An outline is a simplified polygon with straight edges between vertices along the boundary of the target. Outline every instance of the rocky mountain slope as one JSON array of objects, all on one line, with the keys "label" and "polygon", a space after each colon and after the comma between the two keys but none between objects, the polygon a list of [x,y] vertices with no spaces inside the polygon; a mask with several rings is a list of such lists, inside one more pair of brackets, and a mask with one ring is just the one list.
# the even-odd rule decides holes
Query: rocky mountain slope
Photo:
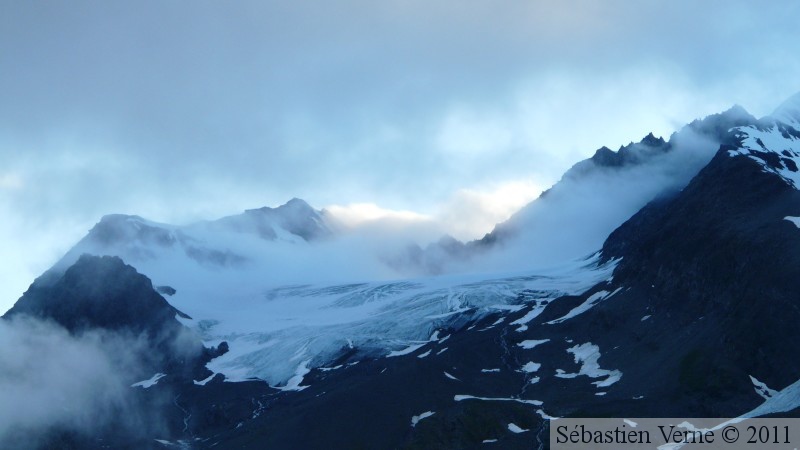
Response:
[{"label": "rocky mountain slope", "polygon": [[[712,134],[717,143],[714,154],[685,181],[661,189],[606,237],[593,254],[546,270],[447,276],[388,282],[268,287],[227,285],[204,297],[184,283],[169,283],[169,302],[154,289],[153,283],[117,258],[86,256],[39,279],[6,316],[29,315],[53,321],[75,333],[84,328],[127,329],[148,335],[188,334],[191,347],[205,346],[183,365],[168,357],[147,368],[155,374],[130,388],[142,408],[158,408],[166,427],[137,436],[137,448],[545,448],[551,417],[731,417],[772,414],[796,416],[800,410],[800,356],[794,343],[798,340],[800,271],[800,94],[763,119],[755,119],[736,109],[691,125]],[[613,152],[600,151],[591,162],[578,164],[564,179],[592,171],[663,162],[671,144],[648,136],[642,143]],[[88,448],[132,444],[102,430],[54,440]],[[150,272],[166,267],[141,259]],[[173,241],[144,233],[158,245]],[[180,281],[180,271],[165,272]],[[197,280],[205,291],[214,287]]]}]

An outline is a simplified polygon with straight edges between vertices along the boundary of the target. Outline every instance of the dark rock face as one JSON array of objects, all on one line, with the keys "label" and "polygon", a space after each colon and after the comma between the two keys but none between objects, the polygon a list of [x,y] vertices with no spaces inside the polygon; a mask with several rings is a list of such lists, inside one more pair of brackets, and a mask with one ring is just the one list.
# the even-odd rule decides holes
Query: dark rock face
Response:
[{"label": "dark rock face", "polygon": [[74,333],[89,329],[101,328],[115,331],[124,329],[137,333],[146,333],[153,336],[181,325],[175,320],[175,315],[183,315],[154,290],[150,280],[117,257],[83,255],[57,279],[46,282],[42,279],[35,281],[28,290],[3,317],[11,317],[18,314],[26,314],[39,318],[52,320]]},{"label": "dark rock face", "polygon": [[745,382],[750,374],[778,390],[800,378],[800,358],[793,343],[800,337],[797,293],[800,288],[800,229],[783,217],[800,215],[800,193],[778,177],[767,173],[746,157],[729,157],[723,149],[680,195],[648,206],[610,236],[603,249],[604,257],[623,257],[615,273],[614,284],[633,288],[626,296],[655,315],[671,322],[649,330],[649,334],[662,333],[661,339],[680,342],[681,350],[664,361],[664,366],[673,375],[668,381],[675,397],[711,398],[706,413],[715,414],[736,409],[714,408],[750,392]]},{"label": "dark rock face", "polygon": [[602,167],[622,167],[628,165],[640,164],[656,155],[667,152],[671,149],[670,145],[661,137],[657,138],[651,133],[646,136],[638,143],[620,147],[618,151],[615,152],[606,147],[599,148],[590,160],[594,165]]},{"label": "dark rock face", "polygon": [[175,295],[177,291],[172,287],[170,286],[158,286],[154,288],[156,289],[156,291],[161,294],[170,296]]},{"label": "dark rock face", "polygon": [[193,336],[175,317],[189,317],[174,308],[154,289],[150,280],[117,257],[82,255],[77,262],[62,273],[54,269],[37,279],[26,292],[2,318],[7,319],[22,315],[54,322],[74,334],[100,330],[135,339],[144,339],[143,371],[169,371],[180,377],[210,374],[203,366],[213,356],[213,351],[203,347],[199,337]]}]

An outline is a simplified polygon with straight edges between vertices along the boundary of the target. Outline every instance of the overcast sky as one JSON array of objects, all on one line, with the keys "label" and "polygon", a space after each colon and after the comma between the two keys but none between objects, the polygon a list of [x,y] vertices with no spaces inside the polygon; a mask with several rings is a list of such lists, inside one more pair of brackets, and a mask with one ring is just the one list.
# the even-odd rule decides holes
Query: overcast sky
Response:
[{"label": "overcast sky", "polygon": [[154,220],[177,223],[219,216],[300,197],[319,208],[330,207],[353,220],[402,210],[401,216],[429,219],[461,238],[478,236],[557,180],[565,169],[603,145],[615,148],[652,132],[665,136],[688,121],[740,104],[757,116],[765,115],[800,88],[799,28],[800,3],[796,1],[478,1],[176,1],[3,1],[0,6],[0,309],[5,310],[38,274],[51,265],[105,213],[135,213]]}]

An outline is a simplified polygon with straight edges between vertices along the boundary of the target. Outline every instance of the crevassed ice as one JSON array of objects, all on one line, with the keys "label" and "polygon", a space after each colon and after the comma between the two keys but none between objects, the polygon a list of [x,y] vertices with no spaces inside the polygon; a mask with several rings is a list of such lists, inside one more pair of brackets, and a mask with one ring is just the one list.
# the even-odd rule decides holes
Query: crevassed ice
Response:
[{"label": "crevassed ice", "polygon": [[[614,266],[597,267],[593,259],[539,275],[527,275],[493,279],[483,279],[477,276],[442,277],[387,284],[371,283],[340,286],[302,286],[276,288],[240,296],[228,304],[222,303],[212,310],[209,304],[204,304],[200,314],[196,313],[190,300],[175,306],[193,316],[196,320],[183,322],[199,331],[208,345],[215,345],[224,340],[229,343],[230,352],[215,359],[207,366],[216,373],[223,373],[230,382],[258,378],[278,387],[297,376],[302,362],[304,370],[327,365],[344,349],[353,346],[372,356],[398,356],[429,351],[425,346],[436,341],[431,339],[433,331],[466,314],[473,318],[496,311],[497,304],[507,304],[517,301],[519,292],[525,289],[551,290],[553,299],[570,292],[577,293],[608,277]],[[440,317],[451,310],[466,311],[450,316]],[[384,293],[376,298],[376,290]]]},{"label": "crevassed ice", "polygon": [[[451,324],[479,318],[490,312],[508,314],[521,308],[519,293],[527,289],[541,292],[536,301],[542,303],[564,295],[580,293],[611,275],[616,261],[598,267],[598,256],[534,272],[507,272],[499,274],[465,274],[405,280],[341,283],[337,268],[341,264],[341,249],[321,245],[312,251],[309,246],[273,241],[267,243],[255,236],[208,230],[204,228],[177,228],[148,223],[139,218],[131,218],[119,226],[125,229],[130,221],[155,229],[156,241],[128,239],[98,247],[88,240],[77,246],[70,253],[116,254],[152,280],[155,286],[168,285],[177,291],[167,300],[193,319],[180,321],[198,332],[208,347],[228,341],[229,352],[211,361],[207,366],[212,372],[225,374],[227,381],[263,380],[274,386],[295,389],[302,388],[304,375],[315,368],[328,366],[343,350],[356,348],[361,356],[412,355],[428,351],[432,333]],[[334,282],[298,283],[303,277],[324,280],[314,272],[333,277]],[[359,268],[357,272],[369,280],[373,273]],[[431,357],[441,354],[445,349],[437,349]]]}]

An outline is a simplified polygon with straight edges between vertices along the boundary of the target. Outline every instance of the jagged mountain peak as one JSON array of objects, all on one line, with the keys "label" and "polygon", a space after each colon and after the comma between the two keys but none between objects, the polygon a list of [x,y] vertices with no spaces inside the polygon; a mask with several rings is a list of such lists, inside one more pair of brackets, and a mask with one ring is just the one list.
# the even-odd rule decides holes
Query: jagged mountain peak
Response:
[{"label": "jagged mountain peak", "polygon": [[[621,146],[616,152],[605,146],[597,149],[594,155],[588,160],[595,165],[602,167],[620,167],[632,164],[638,164],[654,155],[668,151],[669,149],[668,143],[661,137],[655,137],[652,131],[638,142],[632,142],[626,145]],[[576,166],[582,169],[579,162]]]},{"label": "jagged mountain peak", "polygon": [[182,261],[208,268],[239,268],[252,262],[270,251],[274,243],[279,246],[285,243],[302,245],[314,240],[328,238],[333,234],[323,213],[315,210],[303,200],[294,199],[278,207],[247,210],[240,214],[187,225],[173,225],[154,222],[135,215],[113,214],[104,216],[53,268],[58,274],[62,273],[79,259],[82,254],[101,255],[116,255],[139,268],[166,258],[175,261]]},{"label": "jagged mountain peak", "polygon": [[302,199],[294,197],[288,201],[283,205],[278,208],[302,208],[306,209],[313,210],[309,203]]},{"label": "jagged mountain peak", "polygon": [[737,103],[733,105],[729,108],[721,113],[720,115],[731,117],[731,118],[736,117],[752,117],[750,113],[741,105]]},{"label": "jagged mountain peak", "polygon": [[720,113],[714,114],[693,121],[683,128],[687,129],[697,134],[719,142],[721,144],[729,144],[733,143],[731,128],[750,125],[757,123],[757,119],[741,106],[737,104]]},{"label": "jagged mountain peak", "polygon": [[282,205],[275,207],[270,207],[266,206],[258,208],[245,210],[245,212],[269,212],[300,211],[309,214],[317,213],[318,212],[304,200],[299,198],[294,197]]},{"label": "jagged mountain peak", "polygon": [[640,141],[640,144],[651,146],[659,146],[664,144],[667,142],[661,137],[657,137],[651,132]]},{"label": "jagged mountain peak", "polygon": [[110,214],[102,217],[100,221],[90,230],[87,238],[98,244],[107,245],[113,245],[123,242],[130,242],[137,241],[144,244],[153,244],[163,247],[174,245],[176,239],[171,226],[149,221],[137,215]]},{"label": "jagged mountain peak", "polygon": [[281,229],[306,241],[329,237],[332,232],[322,212],[315,209],[302,199],[294,198],[282,205],[277,207],[267,207],[245,210],[244,214],[224,218],[216,221],[217,224],[240,231],[254,231],[263,238],[270,240],[278,239]]},{"label": "jagged mountain peak", "polygon": [[84,254],[59,276],[55,274],[36,281],[3,317],[27,314],[39,318],[53,320],[72,332],[78,332],[84,329],[101,328],[114,330],[129,329],[135,332],[160,332],[165,326],[176,327],[180,324],[174,320],[175,316],[188,317],[167,303],[165,299],[155,291],[150,280],[117,256],[95,256]]}]

